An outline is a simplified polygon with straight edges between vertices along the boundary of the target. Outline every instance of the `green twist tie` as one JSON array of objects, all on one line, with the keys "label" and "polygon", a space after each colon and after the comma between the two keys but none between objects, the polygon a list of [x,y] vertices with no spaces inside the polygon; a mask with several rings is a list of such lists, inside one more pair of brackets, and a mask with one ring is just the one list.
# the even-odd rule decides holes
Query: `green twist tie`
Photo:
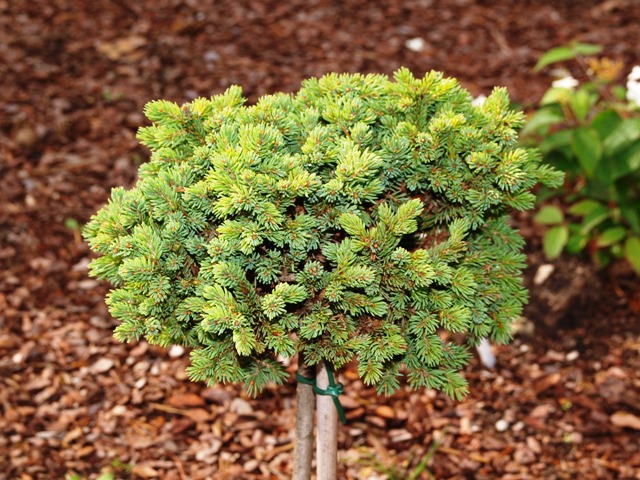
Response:
[{"label": "green twist tie", "polygon": [[313,386],[315,386],[315,378],[310,378],[302,376],[298,371],[296,371],[295,376],[296,380],[301,383]]},{"label": "green twist tie", "polygon": [[335,382],[334,374],[332,365],[325,360],[325,365],[327,372],[329,384],[326,389],[322,389],[317,386],[315,379],[302,376],[299,372],[296,372],[295,377],[301,383],[313,386],[313,392],[319,395],[331,396],[339,417],[342,424],[346,424],[346,417],[342,406],[338,398],[344,391],[343,384]]}]

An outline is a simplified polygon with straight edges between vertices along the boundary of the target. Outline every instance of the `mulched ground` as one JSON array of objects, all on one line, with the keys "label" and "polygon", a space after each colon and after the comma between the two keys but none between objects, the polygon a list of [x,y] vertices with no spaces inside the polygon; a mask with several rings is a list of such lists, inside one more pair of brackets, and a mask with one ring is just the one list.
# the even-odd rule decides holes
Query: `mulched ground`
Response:
[{"label": "mulched ground", "polygon": [[[0,479],[89,479],[109,471],[118,479],[278,479],[290,476],[294,383],[268,390],[259,400],[246,399],[232,386],[209,388],[185,380],[187,352],[116,343],[110,335],[114,325],[102,301],[108,286],[87,278],[88,249],[79,236],[79,227],[104,203],[112,186],[134,184],[137,167],[148,155],[134,140],[144,103],[159,97],[181,102],[221,92],[231,84],[240,84],[251,101],[266,92],[297,90],[301,79],[331,71],[391,72],[404,64],[418,75],[435,68],[458,78],[473,94],[488,93],[494,85],[507,85],[515,101],[527,107],[538,101],[551,78],[531,71],[542,52],[573,39],[604,45],[604,53],[631,66],[640,63],[640,8],[635,0],[513,2],[509,0],[302,1],[166,0],[131,2],[124,0],[0,0],[0,433]],[[524,215],[518,220],[527,239],[531,266],[526,275],[533,299],[515,342],[496,349],[499,363],[495,371],[484,370],[475,360],[466,371],[472,394],[458,405],[432,392],[403,391],[390,398],[379,398],[348,370],[341,373],[349,422],[340,432],[341,479],[408,478],[429,450],[433,455],[419,478],[591,479],[640,478],[640,284],[624,267],[603,273],[567,257],[557,261],[553,275],[539,286],[533,281],[541,263],[538,233]],[[420,52],[406,47],[407,40],[422,38]]]}]

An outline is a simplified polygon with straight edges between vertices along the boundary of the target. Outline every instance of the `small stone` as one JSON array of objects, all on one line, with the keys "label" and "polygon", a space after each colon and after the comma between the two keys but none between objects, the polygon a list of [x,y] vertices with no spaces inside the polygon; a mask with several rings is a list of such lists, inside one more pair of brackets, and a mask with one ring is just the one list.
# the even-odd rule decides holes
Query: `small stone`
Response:
[{"label": "small stone", "polygon": [[535,274],[533,281],[535,285],[540,285],[544,283],[548,279],[555,269],[554,265],[550,264],[544,264],[540,265]]},{"label": "small stone", "polygon": [[181,346],[177,345],[173,345],[169,350],[168,355],[172,358],[176,358],[180,357],[185,354],[185,349]]},{"label": "small stone", "polygon": [[420,52],[424,50],[426,43],[424,39],[420,37],[416,37],[411,39],[410,39],[405,42],[405,47],[410,50],[416,52]]},{"label": "small stone", "polygon": [[115,416],[122,416],[126,414],[128,410],[126,406],[124,405],[117,405],[111,410],[111,414]]},{"label": "small stone", "polygon": [[482,94],[480,94],[472,100],[471,104],[476,107],[480,107],[484,104],[487,99],[486,95]]},{"label": "small stone", "polygon": [[508,429],[510,425],[508,421],[504,419],[500,419],[495,423],[495,427],[498,432],[504,432]]},{"label": "small stone", "polygon": [[565,358],[567,362],[572,362],[578,359],[580,354],[579,353],[579,352],[574,350],[566,354]]}]

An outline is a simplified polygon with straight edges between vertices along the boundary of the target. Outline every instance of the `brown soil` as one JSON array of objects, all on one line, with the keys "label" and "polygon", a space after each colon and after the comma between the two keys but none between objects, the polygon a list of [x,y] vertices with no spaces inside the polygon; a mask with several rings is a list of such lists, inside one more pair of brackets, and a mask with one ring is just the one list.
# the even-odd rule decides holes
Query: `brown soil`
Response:
[{"label": "brown soil", "polygon": [[[108,286],[87,278],[88,250],[77,229],[105,202],[113,185],[133,185],[138,165],[148,154],[134,139],[144,103],[157,97],[183,102],[222,91],[231,84],[240,84],[251,101],[266,92],[298,90],[301,79],[331,71],[391,73],[403,64],[419,75],[434,68],[456,77],[476,96],[504,84],[518,104],[532,106],[549,86],[550,76],[531,72],[542,52],[574,39],[603,45],[605,54],[630,66],[640,63],[640,8],[635,0],[541,0],[525,2],[473,0],[339,1],[164,0],[132,2],[124,0],[53,0],[46,2],[0,0],[0,405],[0,479],[97,478],[101,472],[113,472],[114,478],[209,479],[278,479],[290,476],[294,383],[270,389],[257,400],[245,399],[233,385],[210,388],[185,380],[186,352],[161,350],[145,344],[120,345],[111,338],[113,323],[102,302]],[[466,370],[472,394],[457,405],[438,393],[405,391],[383,399],[356,379],[352,369],[341,372],[349,423],[340,429],[341,479],[408,478],[432,446],[437,446],[426,470],[414,478],[464,479],[589,479],[640,478],[640,284],[624,267],[599,273],[586,263],[562,257],[553,275],[540,286],[532,282],[541,260],[539,235],[525,216],[518,220],[527,239],[531,266],[526,275],[533,294],[524,328],[511,345],[497,347],[498,368],[489,372],[474,361]],[[419,37],[425,41],[421,52],[411,51],[404,42]]]}]

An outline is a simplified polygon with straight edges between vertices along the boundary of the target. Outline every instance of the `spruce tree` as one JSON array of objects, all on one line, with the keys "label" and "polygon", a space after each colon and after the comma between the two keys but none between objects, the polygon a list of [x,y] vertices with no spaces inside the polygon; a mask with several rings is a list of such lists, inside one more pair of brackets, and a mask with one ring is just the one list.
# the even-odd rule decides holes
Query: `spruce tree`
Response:
[{"label": "spruce tree", "polygon": [[[306,80],[297,94],[269,94],[248,107],[237,85],[209,99],[199,98],[182,106],[163,100],[149,102],[144,111],[152,126],[139,128],[138,138],[153,154],[140,168],[138,183],[131,189],[115,188],[107,205],[91,218],[84,232],[92,249],[101,255],[90,263],[90,273],[115,285],[107,297],[110,314],[120,322],[114,333],[121,342],[141,339],[163,346],[176,344],[191,348],[189,379],[211,383],[240,382],[249,395],[256,395],[270,383],[281,384],[289,377],[279,358],[300,355],[305,366],[327,364],[336,371],[355,358],[362,382],[389,396],[405,381],[412,389],[435,388],[458,400],[468,392],[461,370],[470,360],[469,348],[485,337],[505,343],[528,295],[520,279],[525,263],[522,238],[509,222],[509,211],[530,209],[536,200],[531,190],[538,182],[554,186],[561,180],[557,172],[540,163],[538,151],[517,147],[516,138],[525,116],[511,109],[506,90],[497,87],[482,106],[472,106],[470,94],[454,80],[434,71],[419,80],[403,68],[391,80],[384,75],[334,74]],[[444,336],[443,331],[465,335]]]}]

